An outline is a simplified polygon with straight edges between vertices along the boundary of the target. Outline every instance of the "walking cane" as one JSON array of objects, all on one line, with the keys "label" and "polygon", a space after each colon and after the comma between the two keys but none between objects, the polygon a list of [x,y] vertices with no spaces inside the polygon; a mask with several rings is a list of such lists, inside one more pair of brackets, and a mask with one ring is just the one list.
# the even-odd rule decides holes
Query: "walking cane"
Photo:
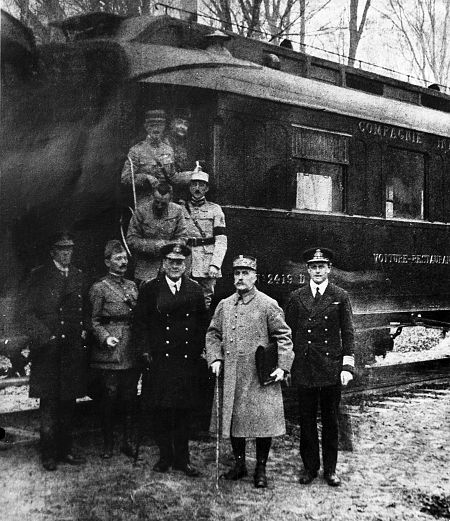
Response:
[{"label": "walking cane", "polygon": [[219,376],[216,372],[215,379],[215,390],[216,412],[216,428],[217,432],[216,439],[216,477],[215,486],[218,491],[219,489],[219,467],[220,445],[220,407],[219,398],[220,394],[219,393]]},{"label": "walking cane", "polygon": [[[139,423],[134,456],[133,461],[133,465],[136,465],[138,460],[140,447],[142,443],[145,418],[144,419],[145,414],[141,414],[141,417],[137,419],[141,421]],[[141,399],[140,403],[141,413],[145,409],[145,405],[143,402],[145,394],[146,389],[148,385],[149,373],[149,369],[148,365],[142,371]]]}]

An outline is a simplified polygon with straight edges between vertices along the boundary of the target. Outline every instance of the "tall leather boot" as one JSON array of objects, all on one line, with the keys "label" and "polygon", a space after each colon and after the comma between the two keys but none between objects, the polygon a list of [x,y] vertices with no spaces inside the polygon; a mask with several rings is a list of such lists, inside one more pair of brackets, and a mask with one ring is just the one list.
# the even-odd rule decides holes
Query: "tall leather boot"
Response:
[{"label": "tall leather boot", "polygon": [[241,438],[231,437],[231,441],[235,462],[234,466],[228,471],[220,476],[224,479],[229,480],[239,480],[248,475],[248,471],[246,465],[245,456],[246,438]]},{"label": "tall leather boot", "polygon": [[114,438],[113,409],[113,400],[108,397],[103,397],[100,403],[101,409],[101,418],[103,438],[104,442],[103,451],[101,455],[102,459],[109,459],[113,456]]},{"label": "tall leather boot", "polygon": [[256,438],[256,466],[254,476],[254,484],[256,488],[266,488],[267,486],[266,465],[271,445],[272,438]]}]

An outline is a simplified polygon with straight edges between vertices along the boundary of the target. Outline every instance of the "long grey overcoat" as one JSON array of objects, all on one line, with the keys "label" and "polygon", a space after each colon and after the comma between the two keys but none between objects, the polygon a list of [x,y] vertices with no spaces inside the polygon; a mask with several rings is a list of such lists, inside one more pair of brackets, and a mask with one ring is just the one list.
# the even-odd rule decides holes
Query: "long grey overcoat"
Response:
[{"label": "long grey overcoat", "polygon": [[[241,297],[236,293],[219,303],[206,335],[206,352],[209,365],[217,360],[223,361],[223,397],[221,405],[222,415],[221,420],[223,437],[270,437],[285,434],[284,410],[280,383],[262,386],[259,382],[256,370],[255,353],[259,345],[267,346],[270,341],[276,341],[278,348],[278,367],[286,371],[290,371],[294,356],[290,329],[284,319],[284,314],[277,302],[255,288]],[[214,403],[211,429],[216,431]]]}]

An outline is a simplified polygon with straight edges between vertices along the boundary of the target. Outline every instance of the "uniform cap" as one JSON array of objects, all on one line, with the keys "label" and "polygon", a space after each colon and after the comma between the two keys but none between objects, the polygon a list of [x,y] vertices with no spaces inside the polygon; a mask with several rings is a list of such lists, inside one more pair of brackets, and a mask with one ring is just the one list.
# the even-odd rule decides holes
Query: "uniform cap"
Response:
[{"label": "uniform cap", "polygon": [[109,259],[113,254],[121,253],[125,251],[126,251],[121,241],[117,240],[111,240],[106,243],[104,253],[104,257],[105,259]]},{"label": "uniform cap", "polygon": [[192,116],[192,111],[188,108],[179,107],[174,109],[173,114],[173,119],[177,119],[190,120]]},{"label": "uniform cap", "polygon": [[248,255],[238,255],[233,261],[233,269],[240,268],[244,268],[251,269],[256,271],[257,267],[257,261],[255,257]]},{"label": "uniform cap", "polygon": [[185,258],[187,257],[192,253],[189,247],[183,244],[177,243],[169,243],[161,248],[160,251],[161,257],[171,258],[176,259]]},{"label": "uniform cap", "polygon": [[74,243],[73,238],[69,232],[65,231],[61,232],[59,232],[54,235],[51,239],[50,243],[52,247],[73,247]]},{"label": "uniform cap", "polygon": [[220,30],[215,30],[215,31],[206,35],[205,34],[205,38],[211,39],[215,39],[228,40],[231,38],[228,34]]},{"label": "uniform cap", "polygon": [[160,109],[153,109],[151,110],[147,110],[145,113],[145,121],[165,121],[166,119],[166,114],[164,110]]},{"label": "uniform cap", "polygon": [[307,250],[303,253],[303,257],[304,261],[308,264],[314,262],[322,262],[331,264],[333,259],[333,253],[331,249],[325,248],[312,248]]},{"label": "uniform cap", "polygon": [[198,160],[196,166],[194,169],[191,176],[190,181],[197,181],[195,180],[201,181],[205,181],[203,182],[209,183],[209,175],[205,172],[203,172],[202,168],[199,163]]}]

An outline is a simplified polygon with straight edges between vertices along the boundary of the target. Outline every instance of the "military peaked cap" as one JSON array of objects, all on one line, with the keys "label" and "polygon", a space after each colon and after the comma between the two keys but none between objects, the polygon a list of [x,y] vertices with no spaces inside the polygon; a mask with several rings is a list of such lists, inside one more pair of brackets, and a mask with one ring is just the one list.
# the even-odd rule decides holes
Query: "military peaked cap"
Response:
[{"label": "military peaked cap", "polygon": [[256,272],[257,266],[257,261],[255,257],[248,255],[238,255],[233,261],[233,269],[239,268],[243,268],[255,270]]},{"label": "military peaked cap", "polygon": [[166,114],[165,110],[161,109],[150,109],[152,110],[147,110],[145,113],[145,121],[165,121],[166,119]]},{"label": "military peaked cap", "polygon": [[306,263],[318,262],[322,262],[330,264],[332,263],[334,255],[331,249],[325,248],[319,248],[311,248],[307,250],[303,253],[303,258]]},{"label": "military peaked cap", "polygon": [[60,231],[51,237],[50,241],[50,246],[59,248],[72,247],[74,246],[74,241],[72,235],[67,231]]},{"label": "military peaked cap", "polygon": [[187,246],[183,244],[177,243],[170,243],[160,248],[160,253],[162,257],[166,257],[175,258],[179,258],[183,257],[184,258],[188,257],[191,253],[191,249]]}]

